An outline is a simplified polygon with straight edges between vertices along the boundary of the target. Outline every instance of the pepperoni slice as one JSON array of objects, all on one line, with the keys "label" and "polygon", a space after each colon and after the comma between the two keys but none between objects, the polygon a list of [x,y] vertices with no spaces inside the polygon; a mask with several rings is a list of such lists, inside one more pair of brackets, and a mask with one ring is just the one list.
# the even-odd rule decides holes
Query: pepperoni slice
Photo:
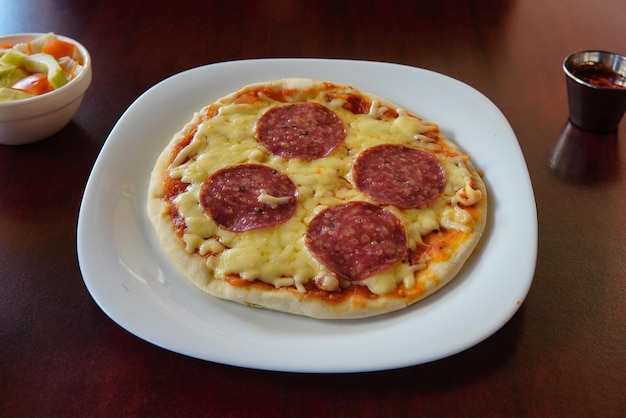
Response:
[{"label": "pepperoni slice", "polygon": [[389,144],[382,144],[365,149],[356,159],[353,166],[353,177],[357,188],[382,205],[394,205],[401,208],[419,208],[427,206],[434,201],[443,193],[446,183],[446,170],[434,154],[401,145]]},{"label": "pepperoni slice", "polygon": [[272,108],[262,115],[257,122],[256,127],[258,141],[271,153],[287,158],[310,160],[321,158],[329,154],[343,142],[346,136],[346,128],[340,118],[331,110],[320,104],[312,102],[286,105]]},{"label": "pepperoni slice", "polygon": [[231,231],[238,232],[281,224],[289,219],[296,210],[297,202],[297,192],[296,188],[287,175],[269,167],[257,164],[242,164],[221,169],[217,171],[201,186],[199,198],[202,209],[209,216],[221,227]]},{"label": "pepperoni slice", "polygon": [[405,254],[407,246],[406,232],[400,219],[392,213],[378,206],[363,201],[354,201],[327,208],[315,216],[308,226],[305,242],[309,250],[318,261],[341,277],[355,281],[362,280],[386,269],[401,261]]}]

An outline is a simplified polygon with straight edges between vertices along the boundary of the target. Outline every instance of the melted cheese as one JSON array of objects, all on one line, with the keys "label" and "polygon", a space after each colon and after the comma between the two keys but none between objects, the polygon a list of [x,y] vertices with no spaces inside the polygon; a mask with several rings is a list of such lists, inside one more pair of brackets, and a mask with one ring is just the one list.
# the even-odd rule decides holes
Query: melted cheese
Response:
[{"label": "melted cheese", "polygon": [[280,205],[284,205],[290,202],[292,198],[291,196],[273,196],[269,194],[263,189],[261,189],[260,194],[257,199],[258,202],[269,205],[273,209],[277,209]]},{"label": "melted cheese", "polygon": [[[303,292],[305,283],[312,279],[322,289],[331,290],[339,288],[341,281],[310,254],[303,242],[309,220],[326,207],[353,200],[372,201],[352,186],[351,168],[354,158],[364,149],[383,142],[403,145],[445,153],[440,144],[423,134],[437,126],[400,112],[398,117],[391,123],[376,119],[386,110],[374,102],[369,113],[356,115],[342,108],[342,101],[336,98],[329,105],[345,123],[347,130],[346,142],[328,157],[312,161],[290,160],[270,154],[259,147],[255,137],[255,123],[268,107],[269,98],[263,98],[261,102],[223,105],[216,116],[205,121],[200,125],[193,139],[180,153],[169,168],[170,176],[192,184],[176,201],[180,213],[185,219],[187,227],[183,237],[187,251],[208,255],[207,264],[217,278],[223,279],[230,274],[236,274],[247,280],[259,280],[277,287],[292,286]],[[241,163],[259,163],[266,164],[287,174],[297,187],[299,204],[293,217],[283,224],[274,227],[235,233],[221,229],[200,209],[198,193],[201,184],[216,170]],[[456,228],[465,232],[471,228],[471,216],[451,201],[469,203],[479,199],[471,187],[471,175],[463,163],[468,156],[447,156],[442,160],[448,176],[444,195],[428,208],[403,210],[390,208],[405,224],[410,245],[420,242],[423,235],[440,228]],[[360,282],[376,294],[383,294],[394,290],[401,282],[410,287],[414,282],[415,270],[425,267],[399,263],[395,266]],[[286,197],[261,194],[259,200],[276,205],[286,203]],[[327,104],[323,96],[319,102]]]}]

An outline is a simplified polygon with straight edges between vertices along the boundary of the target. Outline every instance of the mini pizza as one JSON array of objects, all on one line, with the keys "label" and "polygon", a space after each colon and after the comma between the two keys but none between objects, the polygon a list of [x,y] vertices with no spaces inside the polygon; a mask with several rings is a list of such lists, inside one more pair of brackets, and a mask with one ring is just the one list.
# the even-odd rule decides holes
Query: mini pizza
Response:
[{"label": "mini pizza", "polygon": [[151,175],[148,200],[148,213],[165,252],[186,278],[210,295],[254,307],[325,319],[361,318],[401,310],[437,291],[455,277],[476,247],[484,231],[487,215],[487,195],[485,184],[467,156],[433,124],[396,105],[352,87],[316,80],[296,78],[264,82],[247,86],[203,108],[171,140],[158,159]]}]

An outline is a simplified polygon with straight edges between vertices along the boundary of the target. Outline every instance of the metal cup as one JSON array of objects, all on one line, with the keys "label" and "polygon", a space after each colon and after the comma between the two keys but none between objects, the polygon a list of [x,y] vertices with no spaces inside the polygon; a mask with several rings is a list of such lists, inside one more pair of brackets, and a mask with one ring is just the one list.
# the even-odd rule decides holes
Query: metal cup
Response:
[{"label": "metal cup", "polygon": [[626,110],[626,86],[616,85],[612,87],[597,85],[583,79],[579,72],[583,67],[594,67],[615,73],[619,77],[626,77],[626,57],[618,54],[602,51],[581,51],[570,55],[563,61],[563,67],[566,77],[570,121],[579,128],[593,132],[607,132],[616,131]]}]

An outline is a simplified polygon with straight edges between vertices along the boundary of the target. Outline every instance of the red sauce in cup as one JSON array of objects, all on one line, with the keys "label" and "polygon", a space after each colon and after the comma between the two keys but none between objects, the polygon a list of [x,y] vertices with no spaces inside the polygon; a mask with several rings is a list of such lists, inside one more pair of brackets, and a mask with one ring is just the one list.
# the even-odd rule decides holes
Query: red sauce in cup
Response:
[{"label": "red sauce in cup", "polygon": [[572,72],[572,74],[579,79],[587,83],[597,87],[609,88],[626,89],[626,77],[623,75],[618,73],[607,67],[597,63],[588,63],[576,68]]}]

